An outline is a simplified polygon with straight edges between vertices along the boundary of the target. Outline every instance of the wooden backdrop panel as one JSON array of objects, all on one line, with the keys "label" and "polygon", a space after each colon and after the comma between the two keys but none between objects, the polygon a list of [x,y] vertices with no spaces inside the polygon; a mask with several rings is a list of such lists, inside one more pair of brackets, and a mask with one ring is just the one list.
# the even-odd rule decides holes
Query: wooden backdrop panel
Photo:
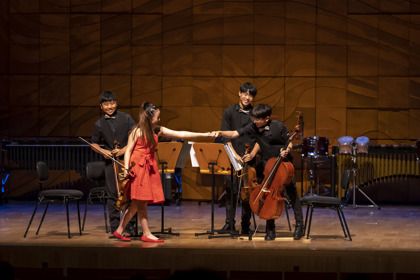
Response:
[{"label": "wooden backdrop panel", "polygon": [[245,82],[253,82],[259,90],[253,104],[266,103],[273,106],[273,117],[286,123],[290,130],[294,127],[296,110],[302,111],[305,120],[304,135],[328,137],[333,145],[340,136],[349,135],[355,138],[362,135],[369,137],[374,144],[412,144],[420,135],[419,127],[420,119],[420,24],[419,7],[408,1],[376,1],[331,0],[311,2],[281,1],[161,1],[125,0],[116,2],[109,0],[46,1],[2,1],[0,12],[0,48],[1,138],[28,137],[56,137],[91,136],[94,122],[99,118],[98,96],[101,91],[112,90],[117,93],[120,109],[138,119],[138,107],[146,100],[162,106],[162,124],[173,129],[203,131],[219,129],[224,108],[237,102],[239,85]]}]

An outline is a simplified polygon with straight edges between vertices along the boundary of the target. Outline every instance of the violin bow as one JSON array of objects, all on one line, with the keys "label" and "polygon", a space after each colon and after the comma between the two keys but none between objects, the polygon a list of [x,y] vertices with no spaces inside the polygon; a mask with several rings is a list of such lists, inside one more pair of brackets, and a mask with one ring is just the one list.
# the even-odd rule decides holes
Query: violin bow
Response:
[{"label": "violin bow", "polygon": [[104,153],[95,147],[90,143],[88,141],[81,137],[78,138],[87,144],[93,149],[107,158],[118,164],[122,167],[125,168],[125,166],[120,162],[114,158]]},{"label": "violin bow", "polygon": [[[116,187],[118,194],[120,193],[119,180],[119,174],[118,165],[115,163],[120,162],[117,159],[117,157],[113,155],[113,159],[114,159],[113,163],[113,167],[114,175],[115,179]],[[114,140],[114,149],[117,149],[119,144],[117,140]]]}]

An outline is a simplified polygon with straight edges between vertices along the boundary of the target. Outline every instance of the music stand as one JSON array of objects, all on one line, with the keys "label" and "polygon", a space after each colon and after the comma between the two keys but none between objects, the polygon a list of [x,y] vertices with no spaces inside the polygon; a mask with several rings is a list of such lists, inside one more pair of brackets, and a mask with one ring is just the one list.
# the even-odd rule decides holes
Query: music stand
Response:
[{"label": "music stand", "polygon": [[[166,186],[165,173],[173,173],[175,169],[178,158],[182,147],[182,143],[178,142],[159,142],[155,150],[155,154],[157,161],[157,163],[160,167],[159,172],[161,176],[163,191],[165,195]],[[153,232],[153,234],[167,234],[179,236],[181,234],[172,232],[172,228],[164,229],[164,216],[165,202],[162,202],[161,207],[161,232]]]},{"label": "music stand", "polygon": [[204,233],[195,233],[195,236],[209,234],[208,238],[210,239],[217,236],[214,236],[214,216],[215,182],[215,175],[227,175],[231,173],[230,162],[226,152],[223,144],[219,143],[194,143],[193,146],[196,155],[200,170],[200,173],[205,174],[212,174],[211,199],[211,230]]},{"label": "music stand", "polygon": [[[193,144],[183,142],[183,140],[180,142],[182,143],[182,147],[176,164],[175,169],[174,176],[177,177],[175,173],[177,172],[176,168],[181,169],[185,168],[186,163],[189,158],[190,160],[190,152],[192,145]],[[182,186],[181,174],[179,174],[180,178],[176,178],[176,180],[179,186],[177,187],[175,192],[176,198],[176,204],[178,207],[181,203],[182,197]]]}]

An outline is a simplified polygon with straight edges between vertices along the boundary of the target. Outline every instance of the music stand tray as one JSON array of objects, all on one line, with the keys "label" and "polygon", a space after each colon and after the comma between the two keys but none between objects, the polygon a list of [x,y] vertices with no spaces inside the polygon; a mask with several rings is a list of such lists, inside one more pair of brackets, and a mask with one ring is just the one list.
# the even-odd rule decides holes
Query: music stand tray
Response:
[{"label": "music stand tray", "polygon": [[[178,142],[159,142],[155,150],[155,155],[157,162],[160,167],[159,172],[161,176],[163,191],[165,194],[166,187],[165,173],[174,173],[178,158],[180,154],[182,146],[182,143]],[[153,232],[153,234],[167,234],[179,236],[179,233],[173,233],[171,228],[166,228],[165,230],[164,223],[164,216],[165,202],[162,202],[161,207],[161,232]]]},{"label": "music stand tray", "polygon": [[227,154],[223,144],[219,143],[194,143],[193,148],[195,152],[199,166],[201,174],[212,174],[211,199],[211,230],[204,233],[195,233],[195,236],[209,234],[208,238],[223,237],[231,237],[229,236],[214,236],[214,211],[215,189],[215,175],[229,175],[231,172],[231,165]]}]

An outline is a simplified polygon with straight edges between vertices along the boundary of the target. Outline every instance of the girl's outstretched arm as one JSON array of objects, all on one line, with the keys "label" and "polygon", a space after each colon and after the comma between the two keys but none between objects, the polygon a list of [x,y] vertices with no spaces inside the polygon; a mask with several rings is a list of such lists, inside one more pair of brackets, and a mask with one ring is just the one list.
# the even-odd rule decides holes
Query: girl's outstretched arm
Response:
[{"label": "girl's outstretched arm", "polygon": [[160,136],[176,138],[196,138],[207,137],[205,138],[212,137],[216,137],[216,134],[212,132],[201,133],[197,132],[183,131],[178,131],[169,129],[165,127],[161,126],[160,129],[158,136],[159,135]]},{"label": "girl's outstretched arm", "polygon": [[239,137],[239,133],[236,131],[215,131],[212,133],[216,133],[217,137],[223,137],[232,139],[235,138]]}]

